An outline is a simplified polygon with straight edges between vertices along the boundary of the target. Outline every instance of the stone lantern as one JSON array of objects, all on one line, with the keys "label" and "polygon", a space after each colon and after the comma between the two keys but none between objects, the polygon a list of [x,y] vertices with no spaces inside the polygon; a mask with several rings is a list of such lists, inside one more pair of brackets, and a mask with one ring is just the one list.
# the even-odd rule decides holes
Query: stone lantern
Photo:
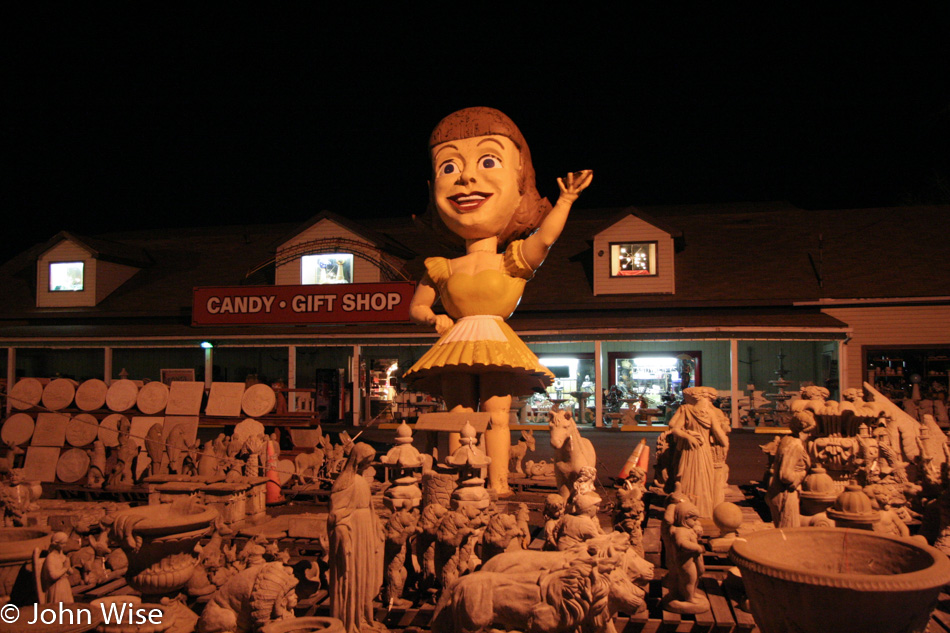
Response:
[{"label": "stone lantern", "polygon": [[488,491],[485,486],[485,480],[482,476],[483,469],[487,468],[492,459],[476,445],[477,439],[475,429],[470,423],[466,423],[460,432],[460,446],[451,455],[446,458],[446,464],[458,472],[458,486],[451,495],[450,508],[456,510],[463,506],[469,506],[482,510],[488,509],[491,501]]},{"label": "stone lantern", "polygon": [[423,468],[424,462],[424,457],[412,444],[412,429],[403,421],[396,431],[396,445],[385,454],[380,460],[389,472],[389,480],[393,482],[383,495],[383,500],[386,507],[393,511],[404,510],[413,510],[421,504],[422,494],[415,473]]}]

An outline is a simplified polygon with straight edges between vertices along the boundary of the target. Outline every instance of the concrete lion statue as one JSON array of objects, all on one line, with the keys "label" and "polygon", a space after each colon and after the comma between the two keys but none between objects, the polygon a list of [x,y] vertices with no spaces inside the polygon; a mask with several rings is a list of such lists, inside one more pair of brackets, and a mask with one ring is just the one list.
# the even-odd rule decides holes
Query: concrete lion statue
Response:
[{"label": "concrete lion statue", "polygon": [[[616,633],[612,621],[618,611],[634,614],[644,606],[645,584],[652,576],[652,566],[643,561],[632,564],[633,551],[611,548],[595,552],[577,551],[572,559],[559,552],[562,558],[555,563],[556,559],[541,552],[516,552],[524,557],[521,563],[496,572],[483,570],[461,577],[443,592],[435,611],[431,626],[433,633],[486,633],[492,629],[517,630],[527,633],[564,633],[578,631],[586,633]],[[513,555],[503,554],[493,560]]]}]

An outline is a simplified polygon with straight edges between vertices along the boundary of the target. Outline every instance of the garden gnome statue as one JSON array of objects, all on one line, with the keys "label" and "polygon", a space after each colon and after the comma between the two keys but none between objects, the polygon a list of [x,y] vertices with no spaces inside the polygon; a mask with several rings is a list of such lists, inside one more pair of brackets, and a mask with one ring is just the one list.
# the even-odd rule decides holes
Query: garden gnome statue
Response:
[{"label": "garden gnome statue", "polygon": [[[425,260],[426,271],[409,306],[412,321],[435,328],[441,339],[403,375],[410,388],[443,397],[449,410],[490,412],[491,424],[486,434],[487,451],[492,460],[489,470],[489,486],[498,494],[507,495],[510,440],[508,421],[513,396],[526,395],[552,384],[554,376],[504,321],[515,311],[527,281],[532,277],[563,230],[572,204],[592,180],[592,171],[574,172],[559,180],[560,196],[553,208],[537,191],[531,155],[522,134],[508,116],[492,108],[478,107],[458,111],[444,118],[431,134],[428,144],[431,162],[429,218],[435,228],[456,244],[464,240],[465,255],[451,259],[436,257]],[[438,298],[448,314],[437,314],[431,309]]]}]

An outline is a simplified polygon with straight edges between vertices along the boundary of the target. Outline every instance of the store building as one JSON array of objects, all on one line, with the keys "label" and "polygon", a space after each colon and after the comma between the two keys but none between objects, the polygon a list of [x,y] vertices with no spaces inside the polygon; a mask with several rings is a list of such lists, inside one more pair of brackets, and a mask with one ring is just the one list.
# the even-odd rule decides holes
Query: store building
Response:
[{"label": "store building", "polygon": [[[946,207],[805,211],[782,202],[575,211],[551,254],[530,283],[510,324],[559,378],[548,397],[570,399],[572,392],[585,391],[591,422],[603,420],[602,391],[614,383],[658,406],[685,381],[714,387],[735,402],[755,391],[768,395],[780,362],[793,391],[804,382],[829,386],[833,396],[868,379],[897,393],[916,382],[928,391],[946,392],[950,360],[950,210]],[[62,232],[0,266],[0,345],[7,348],[3,369],[8,385],[20,377],[129,378],[159,380],[192,375],[198,380],[284,382],[290,393],[290,407],[312,407],[322,420],[364,423],[397,400],[420,411],[433,405],[414,395],[400,394],[399,376],[437,339],[433,331],[407,322],[413,280],[421,278],[424,257],[453,254],[421,220],[381,219],[359,222],[323,211],[302,225],[269,225],[124,232],[92,237]],[[738,407],[731,407],[734,425],[740,423]]]}]

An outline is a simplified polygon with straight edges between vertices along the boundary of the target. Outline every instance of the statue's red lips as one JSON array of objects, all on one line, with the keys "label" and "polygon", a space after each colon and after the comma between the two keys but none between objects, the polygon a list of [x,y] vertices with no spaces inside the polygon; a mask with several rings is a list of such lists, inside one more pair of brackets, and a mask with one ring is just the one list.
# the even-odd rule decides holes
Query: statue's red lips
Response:
[{"label": "statue's red lips", "polygon": [[459,211],[467,212],[475,210],[482,206],[493,194],[489,193],[476,192],[462,193],[447,197]]}]

